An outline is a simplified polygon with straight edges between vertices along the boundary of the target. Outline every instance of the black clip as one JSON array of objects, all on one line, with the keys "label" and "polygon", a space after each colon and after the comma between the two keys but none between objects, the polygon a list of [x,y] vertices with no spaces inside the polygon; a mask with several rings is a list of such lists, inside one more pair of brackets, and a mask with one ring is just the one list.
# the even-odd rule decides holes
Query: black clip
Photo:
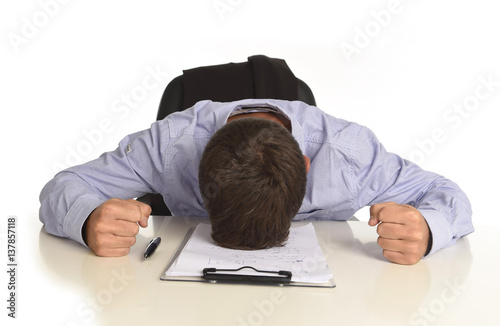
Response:
[{"label": "black clip", "polygon": [[[227,269],[205,268],[203,270],[203,278],[213,283],[221,282],[222,283],[234,283],[257,284],[274,284],[279,285],[288,284],[291,282],[292,272],[288,271],[267,271],[259,270],[251,266],[245,266],[235,269]],[[279,276],[259,275],[253,275],[233,273],[217,273],[220,272],[237,272],[246,268],[251,269],[258,273],[275,274]]]}]

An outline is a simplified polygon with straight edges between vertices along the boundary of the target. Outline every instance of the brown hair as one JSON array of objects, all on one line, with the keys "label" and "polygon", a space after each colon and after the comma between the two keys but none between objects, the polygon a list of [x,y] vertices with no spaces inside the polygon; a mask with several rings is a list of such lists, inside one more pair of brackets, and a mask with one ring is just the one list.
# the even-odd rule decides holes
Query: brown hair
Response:
[{"label": "brown hair", "polygon": [[306,168],[304,159],[298,144],[289,131],[278,123],[264,119],[242,118],[230,122],[215,133],[206,146],[200,163],[199,174],[199,185],[204,204],[209,214],[212,227],[212,239],[221,246],[236,249],[262,249],[282,245],[288,237],[291,221],[300,208],[306,190]]}]

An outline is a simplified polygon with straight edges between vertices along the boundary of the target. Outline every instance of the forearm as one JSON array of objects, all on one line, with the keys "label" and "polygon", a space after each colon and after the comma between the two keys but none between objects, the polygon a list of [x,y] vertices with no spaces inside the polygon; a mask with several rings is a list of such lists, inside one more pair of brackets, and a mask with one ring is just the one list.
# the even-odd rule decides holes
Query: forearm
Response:
[{"label": "forearm", "polygon": [[41,204],[39,214],[40,221],[45,224],[45,230],[49,233],[58,236],[72,239],[86,245],[82,237],[82,228],[85,221],[93,210],[107,199],[100,196],[91,190],[91,186],[86,186],[84,182],[77,176],[70,172],[64,171],[55,176],[43,189],[40,195],[40,202]]},{"label": "forearm", "polygon": [[81,232],[84,222],[93,210],[107,200],[112,198],[125,199],[132,199],[147,193],[155,192],[161,185],[161,176],[163,164],[161,157],[161,151],[155,150],[154,138],[149,130],[128,136],[123,139],[115,151],[105,153],[97,159],[78,166],[73,167],[59,173],[44,187],[40,195],[40,219],[45,225],[47,232],[59,236],[71,238],[85,245]]},{"label": "forearm", "polygon": [[423,170],[419,166],[385,150],[372,133],[363,128],[358,141],[358,150],[354,168],[355,182],[357,186],[357,196],[360,200],[360,207],[386,202],[410,205],[417,208],[426,221],[432,236],[432,246],[429,252],[431,254],[442,248],[448,247],[454,244],[457,239],[474,231],[471,220],[471,208],[469,200],[463,191],[453,182],[437,174]]}]

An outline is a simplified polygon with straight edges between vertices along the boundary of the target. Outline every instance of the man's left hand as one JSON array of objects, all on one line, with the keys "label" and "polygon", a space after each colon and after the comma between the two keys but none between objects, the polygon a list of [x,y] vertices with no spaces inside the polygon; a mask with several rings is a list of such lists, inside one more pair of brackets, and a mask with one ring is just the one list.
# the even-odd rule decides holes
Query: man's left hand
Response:
[{"label": "man's left hand", "polygon": [[370,207],[370,219],[368,223],[371,227],[378,224],[377,231],[379,235],[377,242],[379,246],[383,248],[383,255],[389,260],[395,263],[408,265],[417,263],[425,254],[427,249],[430,235],[429,228],[426,221],[420,212],[412,206],[399,204],[392,202],[387,202],[374,205]]}]

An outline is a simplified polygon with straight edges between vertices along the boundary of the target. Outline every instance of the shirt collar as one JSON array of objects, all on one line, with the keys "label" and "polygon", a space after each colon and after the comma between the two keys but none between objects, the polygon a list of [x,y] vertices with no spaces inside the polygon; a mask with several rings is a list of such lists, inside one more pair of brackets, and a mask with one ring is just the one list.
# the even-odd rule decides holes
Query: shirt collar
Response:
[{"label": "shirt collar", "polygon": [[248,99],[234,102],[225,103],[225,110],[220,110],[224,112],[219,118],[216,124],[217,124],[217,130],[227,123],[227,120],[231,115],[248,113],[252,110],[256,110],[255,112],[265,111],[266,112],[272,112],[283,116],[290,121],[292,134],[294,137],[303,153],[305,152],[304,142],[302,128],[301,126],[295,117],[297,109],[306,109],[301,107],[305,104],[298,101],[292,101],[268,99]]}]

